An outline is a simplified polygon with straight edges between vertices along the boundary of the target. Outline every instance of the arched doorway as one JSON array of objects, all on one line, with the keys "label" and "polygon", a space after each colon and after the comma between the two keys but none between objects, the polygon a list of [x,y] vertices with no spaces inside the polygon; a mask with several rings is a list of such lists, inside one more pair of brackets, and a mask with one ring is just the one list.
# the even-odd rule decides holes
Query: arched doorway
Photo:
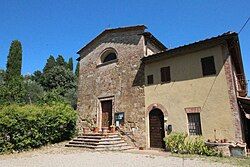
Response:
[{"label": "arched doorway", "polygon": [[164,124],[164,117],[163,112],[159,109],[156,108],[156,109],[151,110],[149,114],[149,124],[150,142],[150,147],[153,148],[164,148],[165,146],[165,142],[164,144],[163,138],[165,137]]}]

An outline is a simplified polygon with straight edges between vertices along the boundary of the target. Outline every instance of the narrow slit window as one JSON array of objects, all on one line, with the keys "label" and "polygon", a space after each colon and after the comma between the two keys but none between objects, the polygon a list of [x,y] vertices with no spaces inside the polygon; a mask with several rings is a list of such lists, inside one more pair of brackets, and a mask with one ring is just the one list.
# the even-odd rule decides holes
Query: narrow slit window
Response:
[{"label": "narrow slit window", "polygon": [[149,85],[154,83],[154,80],[153,75],[148,75],[147,78],[147,84]]}]

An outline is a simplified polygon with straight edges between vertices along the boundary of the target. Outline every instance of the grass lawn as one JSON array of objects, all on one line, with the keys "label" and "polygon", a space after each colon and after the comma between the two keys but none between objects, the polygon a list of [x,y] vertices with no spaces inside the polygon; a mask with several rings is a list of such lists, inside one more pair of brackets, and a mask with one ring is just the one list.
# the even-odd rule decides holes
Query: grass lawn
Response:
[{"label": "grass lawn", "polygon": [[171,156],[182,158],[193,159],[197,158],[202,160],[207,161],[222,163],[225,163],[233,165],[242,166],[246,166],[250,167],[250,159],[249,155],[248,157],[223,157],[207,156],[196,155],[184,154],[171,154]]}]

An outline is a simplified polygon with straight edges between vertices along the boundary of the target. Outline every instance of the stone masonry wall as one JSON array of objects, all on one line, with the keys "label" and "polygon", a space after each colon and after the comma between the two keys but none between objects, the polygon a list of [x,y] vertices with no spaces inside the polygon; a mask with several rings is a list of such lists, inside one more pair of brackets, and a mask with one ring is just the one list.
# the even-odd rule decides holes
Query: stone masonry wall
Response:
[{"label": "stone masonry wall", "polygon": [[[144,40],[142,35],[138,35],[145,30],[129,30],[131,31],[109,33],[103,36],[99,39],[85,51],[81,53],[79,82],[78,85],[78,105],[79,119],[78,123],[79,127],[98,125],[98,116],[101,110],[100,101],[101,98],[105,98],[112,97],[113,101],[113,122],[114,120],[114,112],[125,112],[125,132],[132,132],[132,137],[135,139],[138,146],[145,146],[145,107],[143,83],[144,83],[144,69],[140,60],[144,54]],[[107,48],[111,48],[116,49],[118,60],[119,61],[104,65],[99,65],[101,53]]]},{"label": "stone masonry wall", "polygon": [[228,90],[230,105],[230,109],[231,109],[234,120],[235,134],[235,141],[239,141],[241,142],[243,141],[242,134],[241,120],[240,116],[240,112],[237,100],[236,86],[235,82],[236,83],[233,76],[233,69],[231,56],[227,48],[228,47],[223,47],[225,63],[224,64],[224,68],[227,82]]}]

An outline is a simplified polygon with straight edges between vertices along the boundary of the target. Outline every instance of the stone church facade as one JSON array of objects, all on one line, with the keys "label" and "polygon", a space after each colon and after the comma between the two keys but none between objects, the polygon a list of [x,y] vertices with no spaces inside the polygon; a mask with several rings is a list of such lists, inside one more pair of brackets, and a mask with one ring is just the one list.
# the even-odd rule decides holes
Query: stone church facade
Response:
[{"label": "stone church facade", "polygon": [[[233,33],[224,34],[220,36],[172,49],[168,49],[148,31],[144,25],[135,26],[105,30],[89,43],[78,51],[80,64],[78,84],[78,100],[77,109],[79,113],[78,128],[99,126],[99,129],[113,125],[118,126],[125,135],[138,147],[163,147],[164,145],[162,138],[172,131],[185,132],[191,135],[202,135],[207,139],[212,139],[216,133],[218,139],[227,139],[231,141],[240,141],[245,142],[246,137],[245,132],[250,123],[243,126],[244,118],[241,113],[238,103],[238,97],[245,97],[247,88],[244,78],[244,72],[240,52],[237,34]],[[206,67],[215,72],[208,71],[203,67]],[[211,75],[204,75],[204,70]],[[233,47],[229,46],[234,41]],[[237,77],[241,74],[241,78]]]}]

